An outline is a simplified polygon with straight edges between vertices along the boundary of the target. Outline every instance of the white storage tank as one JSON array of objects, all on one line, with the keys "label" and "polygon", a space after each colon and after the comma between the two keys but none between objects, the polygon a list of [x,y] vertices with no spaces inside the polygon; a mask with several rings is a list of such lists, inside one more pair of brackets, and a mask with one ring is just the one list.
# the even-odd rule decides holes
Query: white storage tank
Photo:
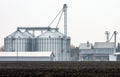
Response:
[{"label": "white storage tank", "polygon": [[39,51],[52,51],[53,52],[55,56],[54,61],[63,61],[63,57],[64,59],[63,54],[63,48],[64,44],[63,46],[64,42],[63,44],[64,36],[64,35],[58,31],[54,31],[54,32],[49,30],[43,33],[39,36],[36,38],[36,50]]},{"label": "white storage tank", "polygon": [[32,37],[28,37],[26,34],[28,33],[25,34],[23,33],[19,30],[16,31],[8,36],[4,39],[4,47],[5,51],[27,51],[31,50],[29,46],[30,44],[30,38]]}]

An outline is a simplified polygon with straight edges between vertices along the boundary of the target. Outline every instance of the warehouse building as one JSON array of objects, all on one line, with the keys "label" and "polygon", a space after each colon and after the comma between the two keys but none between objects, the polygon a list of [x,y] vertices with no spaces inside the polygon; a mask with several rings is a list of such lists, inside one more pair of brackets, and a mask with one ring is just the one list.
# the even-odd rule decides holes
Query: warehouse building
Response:
[{"label": "warehouse building", "polygon": [[51,51],[47,52],[0,52],[0,61],[53,61],[55,56],[54,56],[53,52],[49,52]]}]

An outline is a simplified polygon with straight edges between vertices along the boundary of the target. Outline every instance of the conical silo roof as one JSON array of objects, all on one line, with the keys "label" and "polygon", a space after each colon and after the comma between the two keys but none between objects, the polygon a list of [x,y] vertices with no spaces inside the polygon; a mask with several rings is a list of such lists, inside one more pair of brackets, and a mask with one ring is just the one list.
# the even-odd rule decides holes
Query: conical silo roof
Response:
[{"label": "conical silo roof", "polygon": [[16,31],[11,34],[6,37],[8,38],[26,38],[25,34],[24,34],[19,30]]},{"label": "conical silo roof", "polygon": [[33,38],[33,35],[26,30],[24,33],[26,37],[31,38]]},{"label": "conical silo roof", "polygon": [[55,38],[60,38],[61,36],[61,39],[64,35],[58,31],[53,32],[48,30],[49,31],[47,31],[43,33],[39,36],[37,37],[42,38],[50,38],[48,37]]},{"label": "conical silo roof", "polygon": [[63,37],[65,35],[58,31],[53,32],[57,35],[59,36],[57,37]]}]

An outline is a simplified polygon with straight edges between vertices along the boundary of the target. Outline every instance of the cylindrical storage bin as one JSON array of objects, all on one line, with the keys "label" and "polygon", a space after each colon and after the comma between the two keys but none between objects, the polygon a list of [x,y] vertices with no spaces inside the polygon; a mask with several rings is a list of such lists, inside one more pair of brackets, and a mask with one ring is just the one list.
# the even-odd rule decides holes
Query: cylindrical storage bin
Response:
[{"label": "cylindrical storage bin", "polygon": [[27,42],[25,43],[27,43],[26,50],[29,51],[35,51],[35,43],[34,39],[35,39],[33,35],[26,30],[24,33],[24,34],[26,37]]},{"label": "cylindrical storage bin", "polygon": [[54,60],[57,61],[62,61],[62,56],[63,44],[62,46],[63,42],[62,44],[63,40],[63,34],[57,31],[53,32],[52,31],[48,31],[42,34],[36,38],[36,50],[38,51],[42,51],[40,52],[45,51],[52,51],[53,52],[55,56]]},{"label": "cylindrical storage bin", "polygon": [[32,45],[31,40],[32,40],[31,37],[30,37],[26,34],[23,33],[19,30],[16,31],[10,35],[5,38],[4,41],[4,45],[5,51],[20,51],[18,52],[27,51],[31,51],[32,50],[31,47],[31,43]]}]

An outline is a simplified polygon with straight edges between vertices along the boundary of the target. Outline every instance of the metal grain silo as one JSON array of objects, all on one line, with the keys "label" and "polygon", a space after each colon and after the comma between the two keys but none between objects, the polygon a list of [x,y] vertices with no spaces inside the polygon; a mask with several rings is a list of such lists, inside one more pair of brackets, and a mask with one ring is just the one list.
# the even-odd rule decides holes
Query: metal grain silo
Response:
[{"label": "metal grain silo", "polygon": [[28,38],[29,37],[25,35],[27,34],[23,34],[20,30],[18,30],[8,36],[4,39],[4,46],[5,44],[4,48],[5,46],[5,51],[28,51],[29,48],[28,47],[29,42]]},{"label": "metal grain silo", "polygon": [[[47,31],[41,34],[41,35],[36,38],[36,50],[39,51],[52,51],[53,52],[55,56],[54,61],[63,61],[64,59],[63,55],[64,41],[64,35],[58,31],[53,31],[55,32],[51,31]],[[67,53],[66,56],[64,57],[67,57]]]},{"label": "metal grain silo", "polygon": [[26,41],[27,45],[26,47],[26,51],[33,51],[34,49],[33,44],[34,46],[34,39],[35,41],[33,34],[30,33],[26,30],[24,33],[26,37]]}]

